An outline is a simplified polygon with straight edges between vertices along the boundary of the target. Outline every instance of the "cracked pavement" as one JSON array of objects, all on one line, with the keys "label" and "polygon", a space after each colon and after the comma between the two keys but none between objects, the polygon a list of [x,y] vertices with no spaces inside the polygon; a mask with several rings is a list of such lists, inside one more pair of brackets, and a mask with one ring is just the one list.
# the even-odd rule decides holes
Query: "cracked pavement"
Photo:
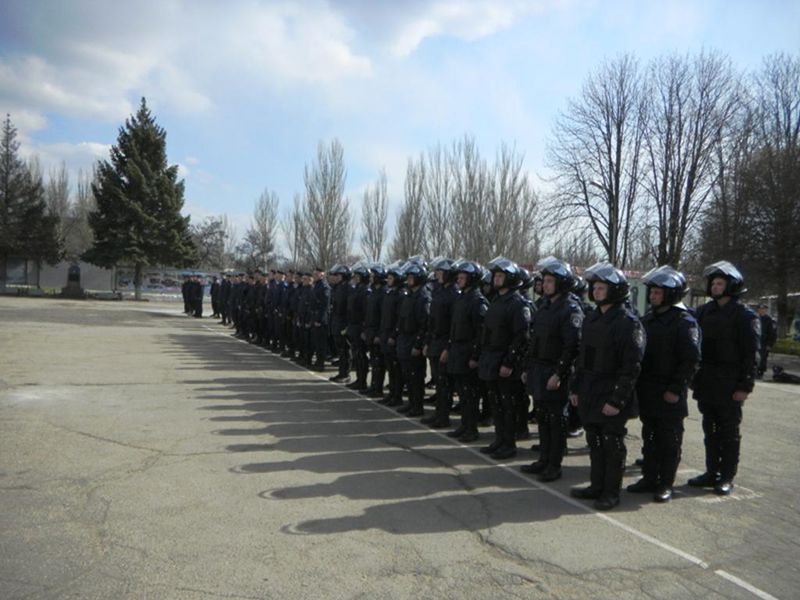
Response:
[{"label": "cracked pavement", "polygon": [[[536,458],[526,449],[504,470],[475,451],[481,444],[466,447],[257,348],[235,340],[212,319],[187,319],[178,304],[77,302],[45,299],[0,298],[0,572],[0,598],[175,598],[179,599],[332,598],[754,598],[754,593],[716,574],[721,570],[776,598],[793,598],[800,587],[796,464],[800,390],[760,384],[745,408],[743,456],[736,494],[716,503],[707,494],[679,485],[675,500],[664,507],[625,492],[620,507],[603,518],[565,495],[589,477],[582,439],[571,440],[562,480],[546,486],[517,473],[517,467]],[[687,421],[680,485],[703,464],[700,426],[696,410]],[[639,451],[639,425],[631,422],[628,449],[631,463]],[[679,550],[705,563],[699,566],[670,549]],[[633,468],[624,483],[638,478]]]}]

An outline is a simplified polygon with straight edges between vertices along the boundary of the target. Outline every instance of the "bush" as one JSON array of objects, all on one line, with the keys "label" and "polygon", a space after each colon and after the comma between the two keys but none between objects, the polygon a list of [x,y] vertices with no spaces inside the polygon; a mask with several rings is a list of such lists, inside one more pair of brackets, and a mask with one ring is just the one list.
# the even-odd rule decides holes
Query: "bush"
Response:
[{"label": "bush", "polygon": [[785,337],[777,340],[771,351],[775,353],[797,355],[795,356],[800,356],[800,342],[795,341],[790,337]]}]

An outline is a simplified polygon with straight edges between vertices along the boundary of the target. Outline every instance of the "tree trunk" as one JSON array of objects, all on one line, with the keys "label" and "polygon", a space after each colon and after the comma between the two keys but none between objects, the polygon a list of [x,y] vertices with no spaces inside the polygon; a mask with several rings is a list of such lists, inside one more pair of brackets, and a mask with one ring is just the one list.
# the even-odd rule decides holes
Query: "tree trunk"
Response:
[{"label": "tree trunk", "polygon": [[135,286],[135,300],[140,301],[142,298],[141,293],[142,279],[142,275],[143,267],[141,263],[136,263],[135,266],[134,284]]},{"label": "tree trunk", "polygon": [[0,293],[6,292],[7,278],[7,255],[3,254],[2,256],[2,260],[0,260]]}]

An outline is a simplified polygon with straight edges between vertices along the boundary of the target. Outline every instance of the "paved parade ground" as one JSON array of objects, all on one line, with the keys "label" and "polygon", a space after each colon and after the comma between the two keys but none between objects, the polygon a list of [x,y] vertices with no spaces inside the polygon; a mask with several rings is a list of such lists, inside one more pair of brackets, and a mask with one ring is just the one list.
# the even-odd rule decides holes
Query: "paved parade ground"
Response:
[{"label": "paved parade ground", "polygon": [[[199,599],[434,598],[797,598],[800,590],[800,481],[798,477],[800,388],[759,382],[745,407],[742,460],[734,494],[725,498],[686,487],[685,480],[703,469],[702,435],[696,407],[691,406],[675,498],[669,505],[650,504],[648,495],[623,494],[620,507],[600,515],[589,504],[569,498],[569,487],[587,482],[589,462],[582,439],[571,439],[562,480],[546,485],[518,472],[518,466],[535,458],[524,441],[518,458],[501,467],[478,452],[481,442],[467,447],[327,380],[259,348],[236,339],[214,320],[186,318],[177,304],[0,298],[0,598],[195,598]],[[641,447],[638,422],[630,422],[627,463],[632,464]],[[639,472],[631,467],[624,484],[637,480]]]}]

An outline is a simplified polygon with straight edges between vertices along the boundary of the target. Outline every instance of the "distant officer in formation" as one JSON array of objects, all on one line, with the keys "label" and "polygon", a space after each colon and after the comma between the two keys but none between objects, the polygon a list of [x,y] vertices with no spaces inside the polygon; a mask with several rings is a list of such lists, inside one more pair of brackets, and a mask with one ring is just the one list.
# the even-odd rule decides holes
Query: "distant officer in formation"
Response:
[{"label": "distant officer in formation", "polygon": [[[501,255],[483,266],[474,261],[436,257],[429,266],[420,255],[385,265],[378,263],[336,264],[326,273],[320,265],[312,271],[280,271],[226,274],[212,284],[212,306],[221,323],[235,328],[235,335],[317,371],[323,371],[331,349],[338,369],[332,380],[437,429],[451,427],[451,412],[460,409],[460,422],[446,435],[468,444],[480,439],[479,426],[494,423],[494,439],[479,450],[499,461],[517,456],[517,441],[527,437],[530,398],[538,431],[538,458],[520,469],[546,483],[561,478],[568,437],[584,432],[589,449],[590,485],[571,489],[572,496],[593,501],[598,510],[610,510],[619,503],[627,452],[625,442],[628,420],[638,416],[642,423],[643,454],[641,478],[626,488],[632,494],[648,493],[659,503],[670,501],[680,460],[689,392],[692,388],[704,421],[706,472],[689,480],[689,486],[713,488],[717,494],[730,495],[739,460],[742,407],[765,363],[759,361],[759,347],[774,344],[772,330],[738,299],[745,290],[742,274],[725,260],[711,265],[704,272],[710,301],[697,310],[696,319],[682,302],[688,286],[684,274],[664,264],[643,276],[650,308],[640,320],[629,301],[629,283],[624,273],[610,263],[597,263],[578,276],[569,264],[552,256],[541,260],[533,274]],[[182,286],[186,314],[201,316],[203,287],[199,277],[189,276]],[[435,389],[432,414],[425,415],[425,377],[429,368]]]},{"label": "distant officer in formation", "polygon": [[767,369],[768,355],[777,340],[777,325],[774,319],[769,315],[767,304],[760,304],[758,307],[758,312],[761,330],[760,345],[760,358],[757,373],[759,379],[763,378],[763,376]]}]

